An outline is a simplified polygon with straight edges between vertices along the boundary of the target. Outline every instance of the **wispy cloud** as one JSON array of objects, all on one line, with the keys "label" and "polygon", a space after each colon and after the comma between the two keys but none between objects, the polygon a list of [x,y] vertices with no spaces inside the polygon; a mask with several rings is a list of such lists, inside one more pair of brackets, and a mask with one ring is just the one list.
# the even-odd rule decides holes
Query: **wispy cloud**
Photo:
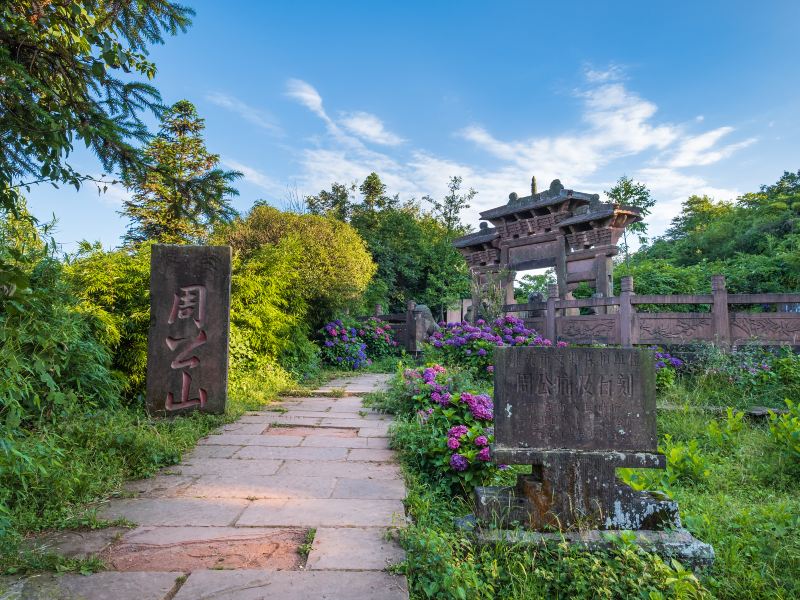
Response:
[{"label": "wispy cloud", "polygon": [[684,138],[667,165],[676,168],[709,165],[729,157],[737,151],[754,143],[756,139],[750,138],[743,141],[720,147],[717,146],[721,139],[734,131],[733,127],[725,126],[694,136]]},{"label": "wispy cloud", "polygon": [[206,95],[206,99],[210,102],[216,105],[229,110],[238,114],[244,119],[274,134],[281,134],[282,130],[276,123],[274,118],[265,111],[253,107],[232,96],[222,93],[214,92]]},{"label": "wispy cloud", "polygon": [[258,169],[229,158],[226,158],[221,161],[228,168],[241,172],[245,181],[272,194],[278,194],[285,188],[271,177]]},{"label": "wispy cloud", "polygon": [[305,81],[298,79],[290,79],[287,83],[287,88],[286,95],[296,100],[315,114],[327,122],[331,121],[323,107],[322,97],[314,87]]},{"label": "wispy cloud", "polygon": [[372,114],[364,112],[343,113],[340,121],[342,126],[353,134],[373,143],[390,146],[396,146],[401,144],[405,141],[400,137],[386,129],[384,123],[376,116]]}]

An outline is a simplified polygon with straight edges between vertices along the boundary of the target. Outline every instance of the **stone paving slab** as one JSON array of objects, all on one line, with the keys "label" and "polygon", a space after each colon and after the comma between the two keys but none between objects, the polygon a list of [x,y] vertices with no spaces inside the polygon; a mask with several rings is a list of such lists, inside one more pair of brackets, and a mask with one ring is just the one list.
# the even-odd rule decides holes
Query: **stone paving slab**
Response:
[{"label": "stone paving slab", "polygon": [[331,461],[346,460],[348,453],[348,448],[324,447],[280,447],[258,446],[249,446],[239,450],[234,458],[241,459],[274,459],[308,461]]},{"label": "stone paving slab", "polygon": [[221,458],[225,459],[230,458],[245,446],[239,445],[202,445],[196,447],[187,454],[184,458],[191,461],[210,458]]},{"label": "stone paving slab", "polygon": [[233,524],[248,504],[247,500],[233,499],[219,499],[212,502],[191,498],[138,498],[128,499],[112,500],[109,505],[100,511],[100,517],[106,519],[125,519],[140,525],[189,526],[224,526]]},{"label": "stone paving slab", "polygon": [[237,422],[235,423],[223,426],[220,431],[224,433],[232,433],[240,435],[259,435],[266,429],[263,423],[247,423]]},{"label": "stone paving slab", "polygon": [[337,481],[334,477],[302,477],[287,475],[271,475],[269,476],[254,476],[242,478],[220,477],[201,477],[192,485],[182,491],[180,495],[190,497],[259,499],[270,498],[330,498]]},{"label": "stone paving slab", "polygon": [[392,499],[401,500],[405,498],[405,486],[403,480],[391,479],[358,479],[338,478],[331,497],[336,498],[386,499]]},{"label": "stone paving slab", "polygon": [[300,528],[244,528],[222,527],[150,527],[140,528],[106,551],[102,556],[103,561],[112,568],[119,571],[161,571],[167,564],[171,569],[189,572],[212,568],[239,569],[291,570],[300,567],[303,561],[299,549],[306,537],[307,530]]},{"label": "stone paving slab", "polygon": [[407,600],[408,596],[405,578],[379,571],[345,572],[341,571],[271,572],[249,570],[229,571],[216,571],[211,570],[192,573],[176,595],[174,600],[339,600]]},{"label": "stone paving slab", "polygon": [[361,479],[401,479],[400,468],[393,464],[322,461],[310,462],[286,460],[279,470],[279,474],[284,475],[313,476],[325,476]]},{"label": "stone paving slab", "polygon": [[132,494],[138,496],[167,496],[174,495],[184,488],[192,484],[196,478],[191,476],[179,474],[160,474],[148,479],[126,482],[123,487],[123,491],[128,494]]},{"label": "stone paving slab", "polygon": [[405,555],[395,542],[387,539],[384,528],[318,528],[316,533],[306,565],[308,570],[382,570],[403,560]]},{"label": "stone paving slab", "polygon": [[236,522],[236,526],[265,526],[338,527],[364,526],[387,527],[396,524],[404,518],[404,507],[401,501],[394,500],[332,499],[270,499],[253,501],[245,510]]},{"label": "stone paving slab", "polygon": [[109,546],[125,535],[130,529],[123,527],[111,527],[102,529],[88,530],[67,530],[50,532],[27,540],[23,543],[23,547],[28,550],[57,554],[70,558],[85,559],[99,554]]},{"label": "stone paving slab", "polygon": [[347,461],[350,461],[384,462],[382,463],[394,462],[395,458],[395,454],[393,451],[386,449],[372,449],[366,448],[364,449],[351,449],[347,457]]},{"label": "stone paving slab", "polygon": [[368,448],[369,438],[347,437],[325,437],[321,436],[307,436],[301,443],[301,447],[347,448]]},{"label": "stone paving slab", "polygon": [[101,572],[86,576],[69,574],[61,575],[48,574],[35,576],[15,582],[0,582],[0,597],[4,600],[164,600],[179,584],[185,574],[178,572],[143,572],[137,573]]},{"label": "stone paving slab", "polygon": [[275,474],[285,461],[268,459],[252,460],[240,460],[232,462],[236,459],[203,459],[194,461],[190,464],[180,466],[180,472],[184,475],[216,475],[223,476],[227,475],[246,476],[258,476]]}]

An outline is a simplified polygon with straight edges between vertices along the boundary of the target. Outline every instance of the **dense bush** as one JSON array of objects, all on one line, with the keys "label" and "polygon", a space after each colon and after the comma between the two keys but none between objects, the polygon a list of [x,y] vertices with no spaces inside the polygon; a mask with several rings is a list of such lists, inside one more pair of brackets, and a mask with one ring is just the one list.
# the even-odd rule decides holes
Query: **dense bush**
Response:
[{"label": "dense bush", "polygon": [[352,318],[338,319],[327,324],[320,332],[323,341],[322,356],[327,363],[333,366],[356,370],[372,364],[376,360],[390,356],[396,352],[398,345],[394,338],[394,333],[390,324],[376,317],[372,317],[360,323]]},{"label": "dense bush", "polygon": [[475,485],[480,485],[491,480],[498,469],[492,464],[489,445],[493,440],[493,415],[492,398],[475,387],[467,376],[435,364],[431,366],[404,370],[393,386],[391,406],[404,420],[404,425],[398,429],[397,436],[399,450],[433,482],[446,486],[456,492],[466,493]]},{"label": "dense bush", "polygon": [[[476,377],[490,378],[493,371],[493,352],[495,347],[512,346],[552,346],[552,341],[544,338],[532,330],[525,327],[524,321],[511,315],[506,315],[488,323],[481,318],[473,324],[466,322],[447,324],[430,336],[426,350],[426,356],[428,360],[448,365],[470,369]],[[565,346],[564,342],[558,342],[558,347]]]},{"label": "dense bush", "polygon": [[800,461],[800,404],[797,404],[787,399],[785,402],[788,409],[788,413],[778,415],[774,413],[770,414],[770,432],[775,440],[779,445],[781,449],[796,460]]},{"label": "dense bush", "polygon": [[264,204],[257,204],[246,216],[221,229],[214,237],[217,242],[230,244],[244,264],[265,248],[276,248],[294,245],[290,266],[297,276],[293,284],[292,296],[294,300],[315,309],[306,315],[311,330],[318,328],[339,309],[359,299],[376,271],[376,267],[359,234],[348,224],[331,218],[313,215],[284,212]]}]

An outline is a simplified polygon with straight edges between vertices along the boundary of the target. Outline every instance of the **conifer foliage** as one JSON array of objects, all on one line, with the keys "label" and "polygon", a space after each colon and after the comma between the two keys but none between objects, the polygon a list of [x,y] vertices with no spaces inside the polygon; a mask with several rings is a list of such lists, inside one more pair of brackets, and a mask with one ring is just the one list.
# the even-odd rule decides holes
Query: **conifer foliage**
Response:
[{"label": "conifer foliage", "polygon": [[122,214],[130,218],[131,223],[125,238],[128,243],[138,243],[149,240],[175,244],[203,241],[210,226],[231,220],[235,213],[228,200],[239,193],[231,184],[243,174],[236,171],[225,171],[219,168],[219,155],[208,153],[202,135],[205,125],[191,102],[181,99],[163,114],[161,130],[145,150],[146,167],[142,174],[125,183],[134,191],[133,197],[125,202]]}]

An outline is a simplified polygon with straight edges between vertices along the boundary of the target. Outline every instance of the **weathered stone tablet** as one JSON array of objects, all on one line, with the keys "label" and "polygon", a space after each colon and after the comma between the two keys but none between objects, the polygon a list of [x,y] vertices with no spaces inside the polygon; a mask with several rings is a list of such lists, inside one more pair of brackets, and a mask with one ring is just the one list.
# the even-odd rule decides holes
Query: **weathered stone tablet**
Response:
[{"label": "weathered stone tablet", "polygon": [[152,249],[150,291],[151,305],[147,363],[147,408],[151,415],[170,416],[196,410],[214,413],[224,413],[227,395],[231,270],[231,249],[227,246],[154,245]]},{"label": "weathered stone tablet", "polygon": [[651,352],[637,349],[516,347],[497,349],[495,353],[495,443],[498,448],[519,449],[567,449],[595,451],[655,452],[657,445],[655,391],[655,370]]}]

